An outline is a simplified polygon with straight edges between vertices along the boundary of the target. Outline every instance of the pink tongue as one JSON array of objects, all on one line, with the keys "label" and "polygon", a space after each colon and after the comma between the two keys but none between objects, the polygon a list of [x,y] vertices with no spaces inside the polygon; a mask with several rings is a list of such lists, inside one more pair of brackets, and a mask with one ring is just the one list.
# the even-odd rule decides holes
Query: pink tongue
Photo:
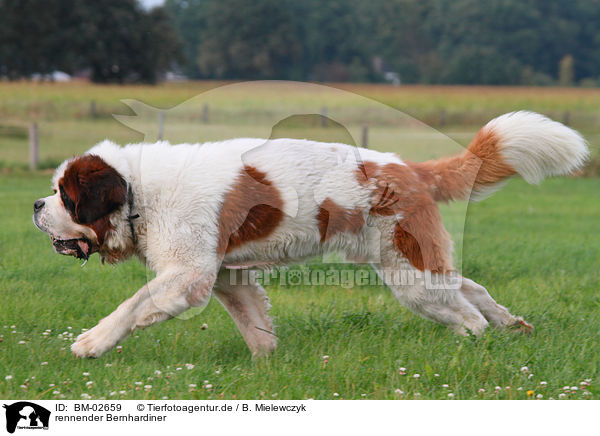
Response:
[{"label": "pink tongue", "polygon": [[78,240],[77,243],[84,254],[85,252],[86,256],[88,254],[89,246],[87,242],[83,240]]}]

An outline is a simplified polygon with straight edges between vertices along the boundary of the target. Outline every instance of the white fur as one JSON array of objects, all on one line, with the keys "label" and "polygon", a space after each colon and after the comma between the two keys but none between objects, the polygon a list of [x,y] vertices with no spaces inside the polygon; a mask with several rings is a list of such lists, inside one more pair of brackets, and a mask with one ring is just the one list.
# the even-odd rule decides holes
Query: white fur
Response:
[{"label": "white fur", "polygon": [[578,132],[537,113],[525,111],[519,111],[502,115],[490,121],[484,128],[491,129],[500,136],[499,147],[503,158],[527,183],[538,184],[546,177],[569,174],[582,167],[590,154],[585,140]]}]

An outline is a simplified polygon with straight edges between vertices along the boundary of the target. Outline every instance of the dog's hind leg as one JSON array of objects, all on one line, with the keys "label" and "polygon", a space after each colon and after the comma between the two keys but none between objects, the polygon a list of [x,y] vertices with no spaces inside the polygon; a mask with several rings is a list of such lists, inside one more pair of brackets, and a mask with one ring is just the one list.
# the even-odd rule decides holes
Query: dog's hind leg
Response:
[{"label": "dog's hind leg", "polygon": [[239,271],[222,269],[219,274],[212,293],[221,303],[233,319],[251,351],[255,355],[267,354],[276,347],[276,337],[273,332],[273,323],[268,314],[270,304],[264,288],[254,280],[251,274],[242,277]]},{"label": "dog's hind leg", "polygon": [[[428,211],[422,208],[403,221],[399,221],[394,217],[383,217],[375,220],[381,234],[380,253],[380,263],[372,265],[400,302],[412,311],[426,318],[447,326],[458,334],[464,335],[470,333],[480,335],[489,323],[478,309],[461,292],[461,277],[452,270],[449,238],[441,224],[437,209]],[[429,224],[429,229],[417,228]],[[422,213],[430,214],[424,217]]]},{"label": "dog's hind leg", "polygon": [[497,303],[489,294],[486,288],[467,278],[462,278],[462,285],[460,290],[464,297],[472,304],[477,307],[487,320],[493,325],[497,327],[517,327],[520,331],[530,332],[533,330],[533,326],[525,321],[520,317],[515,316],[510,313],[507,308]]}]

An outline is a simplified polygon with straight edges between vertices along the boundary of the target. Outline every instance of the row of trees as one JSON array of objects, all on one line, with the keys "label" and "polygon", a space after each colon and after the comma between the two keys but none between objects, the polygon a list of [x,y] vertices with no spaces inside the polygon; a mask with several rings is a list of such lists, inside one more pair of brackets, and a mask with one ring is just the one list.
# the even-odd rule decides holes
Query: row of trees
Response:
[{"label": "row of trees", "polygon": [[265,0],[167,0],[166,5],[185,44],[186,74],[199,78],[274,78],[308,80],[381,80],[381,75],[372,60],[377,57],[383,59],[383,68],[398,72],[402,81],[411,83],[518,84],[569,84],[600,79],[600,0]]},{"label": "row of trees", "polygon": [[90,1],[68,0],[0,0],[0,75],[13,79],[29,76],[34,73],[45,75],[57,70],[73,73],[78,71],[87,72],[92,80],[98,82],[118,82],[133,81],[154,82],[162,72],[171,67],[174,62],[183,61],[180,41],[169,16],[164,9],[158,8],[147,12],[134,0],[106,0]]},{"label": "row of trees", "polygon": [[0,0],[0,76],[17,78],[59,70],[68,72],[87,71],[92,80],[100,82],[155,81],[168,69],[181,69],[190,78],[315,80],[320,81],[381,81],[386,71],[396,72],[403,83],[512,84],[598,84],[600,80],[600,0],[212,0],[166,0],[165,6],[147,11],[135,0]]}]

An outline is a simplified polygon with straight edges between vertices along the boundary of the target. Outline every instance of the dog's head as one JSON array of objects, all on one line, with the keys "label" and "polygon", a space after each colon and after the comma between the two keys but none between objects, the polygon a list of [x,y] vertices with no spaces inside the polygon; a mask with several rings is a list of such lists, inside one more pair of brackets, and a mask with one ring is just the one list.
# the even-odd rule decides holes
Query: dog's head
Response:
[{"label": "dog's head", "polygon": [[54,194],[37,200],[34,204],[33,221],[38,228],[48,234],[57,253],[74,256],[85,259],[100,249],[108,232],[112,230],[110,216],[127,202],[127,185],[123,177],[100,157],[92,153],[64,162],[57,170],[53,179]]}]

